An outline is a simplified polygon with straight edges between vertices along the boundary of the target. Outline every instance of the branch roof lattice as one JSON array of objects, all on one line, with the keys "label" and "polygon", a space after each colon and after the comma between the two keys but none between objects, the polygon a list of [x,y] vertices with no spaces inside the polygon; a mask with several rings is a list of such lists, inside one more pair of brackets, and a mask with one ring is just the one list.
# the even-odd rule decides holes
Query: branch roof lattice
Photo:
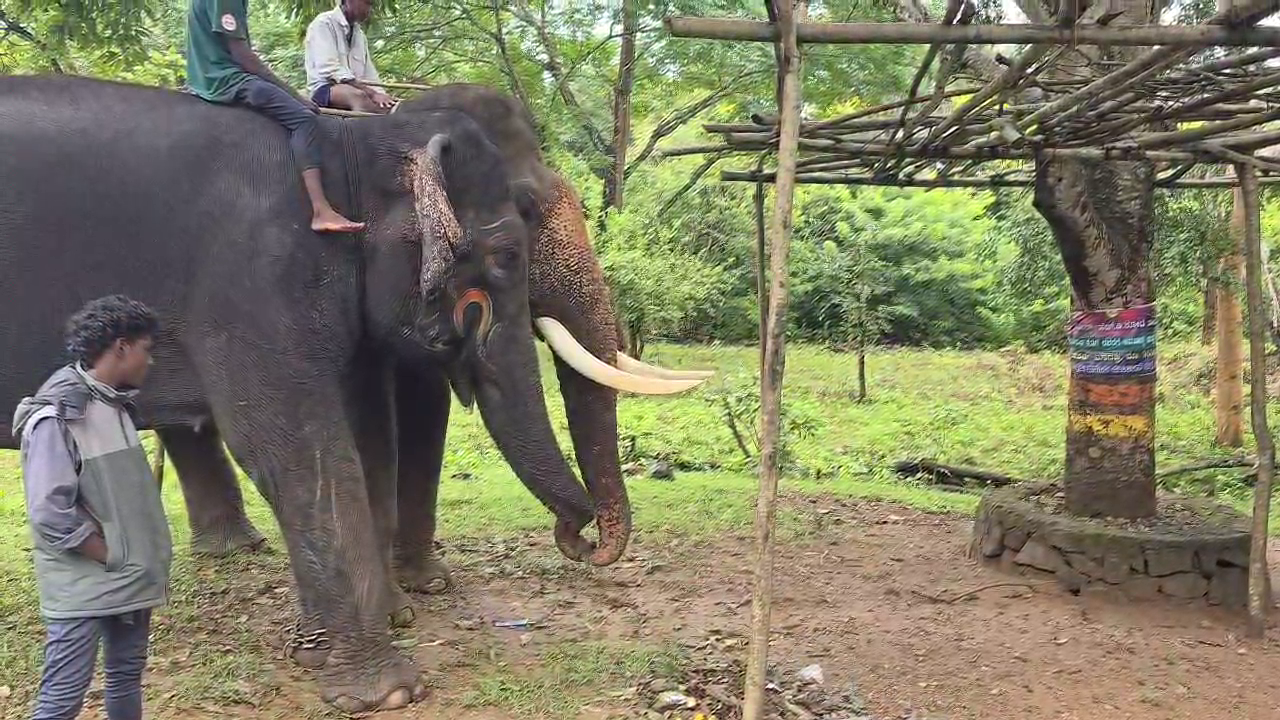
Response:
[{"label": "branch roof lattice", "polygon": [[[909,94],[900,100],[832,118],[802,122],[796,182],[927,187],[1005,187],[1033,185],[1032,162],[1040,157],[1155,162],[1161,171],[1155,184],[1166,187],[1228,187],[1236,184],[1233,176],[1188,177],[1196,166],[1253,165],[1262,184],[1280,184],[1280,161],[1261,157],[1259,152],[1280,142],[1280,38],[1275,29],[1251,27],[1280,8],[1280,0],[1245,0],[1199,26],[1104,25],[1111,17],[1069,27],[1024,25],[967,26],[966,0],[951,0],[945,17],[936,26],[906,23],[801,25],[798,33],[803,41],[857,43],[931,43]],[[976,38],[991,42],[1036,38],[1016,59],[1003,61],[1003,71],[984,85],[947,89],[947,59],[932,91],[920,92],[920,85],[936,57],[943,54],[949,40]],[[665,150],[666,157],[699,154],[760,156],[754,169],[723,171],[721,180],[773,182],[773,173],[762,172],[763,157],[778,150],[778,118],[753,114],[748,123],[703,125],[720,142]],[[771,40],[771,24],[736,20],[669,18],[666,26],[677,36],[750,41]],[[1120,62],[1082,48],[1105,41],[1121,47],[1163,41],[1154,48],[1129,51],[1130,61]],[[1230,45],[1234,51],[1209,54],[1205,49]]]}]

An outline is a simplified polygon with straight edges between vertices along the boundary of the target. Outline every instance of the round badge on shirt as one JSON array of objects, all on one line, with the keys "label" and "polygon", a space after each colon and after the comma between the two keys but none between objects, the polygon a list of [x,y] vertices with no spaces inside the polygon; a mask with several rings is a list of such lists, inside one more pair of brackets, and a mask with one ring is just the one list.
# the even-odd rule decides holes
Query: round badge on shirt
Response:
[{"label": "round badge on shirt", "polygon": [[224,29],[229,32],[235,31],[237,26],[237,22],[234,16],[228,13],[223,15],[221,18],[221,24]]}]

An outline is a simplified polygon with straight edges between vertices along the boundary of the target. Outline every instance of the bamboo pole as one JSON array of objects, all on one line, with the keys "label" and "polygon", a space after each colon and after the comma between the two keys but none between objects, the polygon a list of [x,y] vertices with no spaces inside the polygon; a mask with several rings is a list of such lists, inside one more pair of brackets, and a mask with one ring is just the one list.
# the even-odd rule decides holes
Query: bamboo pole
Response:
[{"label": "bamboo pole", "polygon": [[[956,25],[921,24],[909,22],[880,23],[804,23],[798,29],[799,43],[838,44],[932,44],[936,43],[1143,46],[1160,45],[1182,47],[1226,46],[1272,47],[1280,45],[1280,28],[1250,28],[1215,25],[1103,26],[1092,23],[1068,26],[1021,24]],[[772,42],[777,37],[772,23],[752,20],[672,16],[664,19],[665,28],[673,37],[697,39]]]},{"label": "bamboo pole", "polygon": [[1267,317],[1262,296],[1261,242],[1258,187],[1254,167],[1243,163],[1235,169],[1241,184],[1244,221],[1245,269],[1249,320],[1251,379],[1251,417],[1258,459],[1251,530],[1251,545],[1249,575],[1249,616],[1247,629],[1250,636],[1261,639],[1265,633],[1270,594],[1267,560],[1268,526],[1275,461],[1275,449],[1266,414],[1266,352]]},{"label": "bamboo pole", "polygon": [[[972,177],[905,177],[886,175],[852,174],[825,172],[807,172],[796,174],[796,184],[875,186],[922,188],[1013,188],[1034,186],[1034,178],[1027,175]],[[1156,182],[1157,188],[1172,189],[1216,189],[1237,187],[1237,181],[1230,177],[1180,179],[1164,183]],[[774,173],[758,173],[748,170],[721,170],[720,180],[727,182],[774,183],[776,177]],[[1280,185],[1280,176],[1257,177],[1258,185]]]},{"label": "bamboo pole", "polygon": [[761,720],[763,716],[769,645],[774,546],[782,393],[789,284],[788,266],[802,97],[801,60],[795,26],[806,18],[807,0],[798,0],[793,10],[792,0],[775,0],[781,49],[779,56],[780,96],[779,111],[778,174],[770,233],[771,286],[765,343],[765,363],[761,368],[761,403],[762,449],[759,466],[759,485],[754,526],[756,551],[750,637],[744,691],[743,720]]}]

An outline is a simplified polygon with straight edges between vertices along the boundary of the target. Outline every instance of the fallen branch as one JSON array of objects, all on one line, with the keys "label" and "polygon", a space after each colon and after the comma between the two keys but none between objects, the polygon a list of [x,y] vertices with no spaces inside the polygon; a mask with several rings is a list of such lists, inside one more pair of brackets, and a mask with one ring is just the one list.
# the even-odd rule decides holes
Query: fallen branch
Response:
[{"label": "fallen branch", "polygon": [[913,589],[912,593],[929,601],[944,604],[952,604],[987,590],[1003,587],[1022,587],[1033,590],[1037,587],[1046,584],[1045,582],[1036,583],[1011,581],[1012,582],[1000,582],[986,585],[963,592],[951,598],[945,598]]},{"label": "fallen branch", "polygon": [[1233,456],[1235,457],[1211,459],[1183,465],[1157,472],[1155,477],[1160,478],[1212,469],[1218,469],[1242,467],[1253,467],[1256,463],[1256,457],[1250,456]]},{"label": "fallen branch", "polygon": [[970,467],[945,465],[929,459],[920,459],[895,462],[894,469],[899,475],[906,477],[928,474],[934,484],[962,487],[966,486],[965,479],[971,479],[983,482],[990,486],[1005,486],[1019,483],[1023,481],[1007,475]]}]

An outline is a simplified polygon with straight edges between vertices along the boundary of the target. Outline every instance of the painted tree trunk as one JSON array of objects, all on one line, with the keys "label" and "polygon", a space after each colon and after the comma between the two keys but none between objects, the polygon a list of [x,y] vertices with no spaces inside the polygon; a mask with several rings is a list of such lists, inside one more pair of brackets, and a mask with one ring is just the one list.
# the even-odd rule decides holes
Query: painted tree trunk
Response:
[{"label": "painted tree trunk", "polygon": [[1075,160],[1038,161],[1034,203],[1053,231],[1072,285],[1073,312],[1069,327],[1070,373],[1064,484],[1068,512],[1084,516],[1139,517],[1153,515],[1156,509],[1154,463],[1156,357],[1155,313],[1149,259],[1152,242],[1154,170],[1149,163]]}]

